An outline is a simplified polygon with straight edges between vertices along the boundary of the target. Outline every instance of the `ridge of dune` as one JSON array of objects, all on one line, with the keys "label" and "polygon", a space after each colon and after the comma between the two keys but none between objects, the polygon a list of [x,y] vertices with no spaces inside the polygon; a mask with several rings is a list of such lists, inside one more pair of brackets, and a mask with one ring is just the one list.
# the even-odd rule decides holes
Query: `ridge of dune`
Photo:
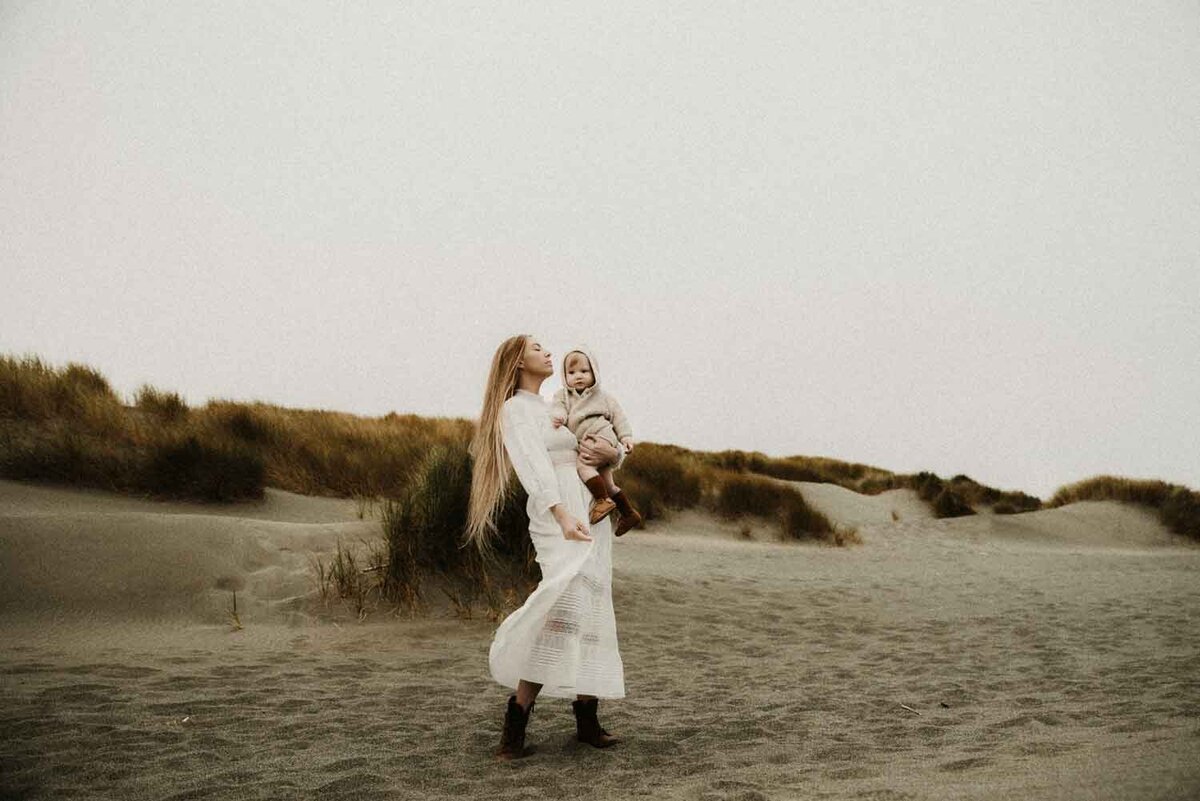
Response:
[{"label": "ridge of dune", "polygon": [[936,518],[927,504],[911,489],[890,490],[876,495],[865,495],[837,485],[808,482],[784,482],[799,491],[809,505],[824,514],[836,525],[858,527],[880,537],[893,533],[912,531],[944,534],[965,539],[1034,547],[1049,546],[1119,548],[1200,547],[1199,543],[1169,530],[1153,510],[1133,504],[1109,500],[1076,502],[1059,507],[1008,515],[998,515],[985,508],[974,515],[952,518]]},{"label": "ridge of dune", "polygon": [[915,490],[903,488],[888,490],[875,495],[862,494],[838,485],[825,483],[778,480],[800,492],[807,504],[824,515],[835,525],[856,527],[868,525],[888,524],[899,521],[935,520],[932,510],[918,495]]},{"label": "ridge of dune", "polygon": [[[0,561],[6,580],[0,583],[0,611],[38,616],[125,616],[141,619],[189,618],[212,623],[225,621],[235,592],[239,609],[254,619],[281,617],[296,623],[312,615],[315,584],[313,557],[331,558],[339,542],[349,545],[372,541],[380,535],[378,519],[358,520],[352,500],[308,497],[268,488],[264,500],[220,505],[177,501],[161,502],[93,490],[0,481]],[[912,490],[897,489],[869,497],[832,484],[788,481],[835,524],[859,528],[865,545],[898,543],[909,537],[1000,547],[1145,549],[1200,546],[1166,529],[1152,511],[1113,501],[1084,501],[1053,509],[1006,516],[988,514],[938,520]],[[685,510],[630,536],[630,541],[651,542],[666,534],[659,548],[691,547],[712,548],[765,547],[779,540],[773,524],[757,520],[724,521],[700,510]]]},{"label": "ridge of dune", "polygon": [[983,514],[935,521],[946,531],[958,536],[1024,546],[1081,547],[1140,550],[1164,548],[1199,548],[1200,544],[1167,528],[1153,510],[1133,504],[1110,500],[1079,501],[1059,507],[1009,515]]},{"label": "ridge of dune", "polygon": [[377,535],[378,522],[334,523],[296,523],[221,516],[113,512],[101,514],[66,512],[19,517],[0,515],[0,559],[6,579],[0,585],[0,607],[7,613],[116,615],[145,618],[189,617],[211,622],[222,622],[236,591],[238,609],[253,616],[289,609],[288,603],[300,601],[315,589],[310,557],[333,554],[338,543]]},{"label": "ridge of dune", "polygon": [[161,514],[196,514],[270,520],[279,522],[320,523],[354,522],[358,520],[353,499],[308,496],[270,487],[264,489],[264,499],[239,501],[234,503],[209,503],[178,500],[161,501],[91,488],[32,483],[0,479],[0,514],[11,515],[55,514],[72,510],[91,514],[115,512],[141,512]]},{"label": "ridge of dune", "polygon": [[207,622],[224,622],[236,591],[239,611],[253,617],[281,615],[286,619],[304,616],[304,601],[315,589],[311,558],[333,554],[339,540],[346,543],[378,535],[379,521],[356,519],[353,500],[310,498],[269,488],[263,500],[220,505],[174,501],[162,502],[98,491],[0,481],[0,560],[5,580],[0,583],[0,611],[41,616],[120,616],[143,619],[191,618]]}]

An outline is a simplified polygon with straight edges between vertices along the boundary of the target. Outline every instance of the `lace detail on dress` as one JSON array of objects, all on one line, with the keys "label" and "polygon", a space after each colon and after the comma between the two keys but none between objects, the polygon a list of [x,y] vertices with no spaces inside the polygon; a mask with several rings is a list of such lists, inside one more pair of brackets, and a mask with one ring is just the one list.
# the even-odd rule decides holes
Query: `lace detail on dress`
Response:
[{"label": "lace detail on dress", "polygon": [[610,686],[623,672],[618,652],[612,613],[610,589],[608,583],[587,572],[580,571],[568,584],[546,614],[544,623],[535,639],[529,656],[526,674],[541,677],[542,683],[556,684],[555,676],[575,676],[575,681],[568,685],[561,685],[557,688],[569,692],[589,692],[578,688]]}]

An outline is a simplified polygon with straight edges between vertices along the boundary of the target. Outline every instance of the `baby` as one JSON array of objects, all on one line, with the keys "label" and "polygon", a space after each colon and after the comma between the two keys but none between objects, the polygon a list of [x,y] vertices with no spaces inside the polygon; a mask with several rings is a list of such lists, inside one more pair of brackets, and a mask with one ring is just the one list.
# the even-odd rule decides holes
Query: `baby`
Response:
[{"label": "baby", "polygon": [[[621,407],[615,398],[602,390],[599,385],[595,357],[583,346],[565,353],[563,368],[564,387],[554,394],[552,409],[554,427],[566,424],[580,442],[589,436],[606,439],[615,447],[630,453],[634,446],[631,427]],[[589,515],[590,523],[597,523],[615,508],[621,512],[614,534],[619,537],[640,523],[642,518],[613,479],[613,462],[597,466],[587,465],[580,459],[577,463],[578,474],[594,498]]]}]

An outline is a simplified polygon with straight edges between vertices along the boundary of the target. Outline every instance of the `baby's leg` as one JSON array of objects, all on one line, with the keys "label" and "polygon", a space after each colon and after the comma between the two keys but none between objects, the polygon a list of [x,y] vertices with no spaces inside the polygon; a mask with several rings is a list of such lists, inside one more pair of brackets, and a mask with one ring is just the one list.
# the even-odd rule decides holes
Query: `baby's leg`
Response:
[{"label": "baby's leg", "polygon": [[600,474],[599,473],[596,468],[584,462],[580,459],[577,459],[577,472],[581,480],[586,482]]},{"label": "baby's leg", "polygon": [[599,472],[603,479],[609,496],[614,496],[622,490],[615,483],[613,471],[611,465],[604,465]]}]

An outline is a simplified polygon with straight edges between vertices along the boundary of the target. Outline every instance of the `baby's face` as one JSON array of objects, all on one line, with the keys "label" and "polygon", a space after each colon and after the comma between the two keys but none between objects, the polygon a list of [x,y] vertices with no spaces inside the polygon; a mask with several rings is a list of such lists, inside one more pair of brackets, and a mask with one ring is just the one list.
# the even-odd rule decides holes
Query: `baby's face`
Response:
[{"label": "baby's face", "polygon": [[577,390],[581,390],[593,385],[594,379],[589,360],[583,354],[573,353],[568,356],[565,368],[567,386]]}]

